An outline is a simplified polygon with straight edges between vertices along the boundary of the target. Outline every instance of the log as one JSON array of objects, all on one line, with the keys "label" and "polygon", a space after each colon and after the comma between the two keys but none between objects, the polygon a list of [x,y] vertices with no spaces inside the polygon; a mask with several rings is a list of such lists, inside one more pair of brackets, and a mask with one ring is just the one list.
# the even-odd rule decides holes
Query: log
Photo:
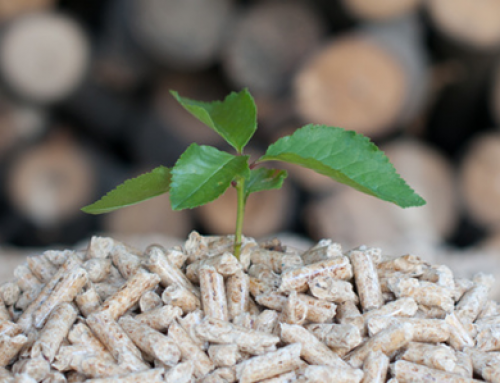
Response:
[{"label": "log", "polygon": [[225,31],[230,18],[232,8],[230,0],[185,0],[180,2],[173,0],[131,0],[129,18],[129,30],[131,35],[137,43],[151,57],[159,63],[170,67],[185,70],[197,70],[208,67],[214,63],[222,45]]},{"label": "log", "polygon": [[2,226],[9,224],[7,231],[2,230],[10,243],[20,246],[45,246],[55,243],[72,243],[96,228],[97,217],[80,213],[80,208],[98,198],[100,192],[95,186],[104,181],[105,177],[98,181],[99,176],[95,172],[96,164],[92,163],[80,146],[60,132],[55,132],[42,140],[24,147],[7,158],[2,185],[2,193],[9,208],[4,213],[10,214],[0,224]]},{"label": "log", "polygon": [[90,49],[87,37],[79,25],[71,18],[61,13],[48,12],[29,14],[16,19],[5,28],[0,44],[0,72],[3,81],[16,96],[36,103],[43,104],[53,103],[62,99],[75,90],[84,78],[90,58]]},{"label": "log", "polygon": [[417,9],[423,2],[422,0],[386,0],[374,2],[369,0],[343,0],[342,2],[344,7],[355,17],[360,19],[372,21],[382,21],[402,16],[409,13],[416,11]]},{"label": "log", "polygon": [[[243,233],[248,236],[258,238],[288,229],[294,217],[296,208],[296,195],[290,184],[285,183],[282,189],[276,190],[264,191],[253,194],[249,197],[246,206]],[[230,187],[220,198],[208,204],[202,206],[194,210],[196,216],[207,232],[215,234],[233,234],[235,229],[237,200],[235,188]]]},{"label": "log", "polygon": [[161,119],[164,123],[163,126],[169,135],[175,137],[186,146],[193,142],[206,145],[217,145],[223,142],[222,138],[213,130],[201,122],[184,109],[170,93],[169,90],[176,90],[183,97],[187,97],[196,100],[209,102],[216,100],[222,100],[229,92],[224,82],[219,73],[212,71],[189,73],[178,73],[174,72],[164,75],[159,82],[159,87],[155,90],[154,101],[154,108]]},{"label": "log", "polygon": [[458,214],[454,175],[450,164],[440,153],[423,143],[407,139],[395,141],[383,148],[399,173],[427,202],[427,206],[403,210],[397,206],[364,194],[351,188],[343,187],[331,196],[319,201],[313,201],[305,208],[306,225],[312,238],[332,238],[346,246],[375,245],[389,244],[396,241],[437,245],[451,234],[457,222]]},{"label": "log", "polygon": [[223,67],[230,81],[237,87],[248,87],[255,96],[276,96],[284,93],[289,87],[290,79],[300,63],[319,43],[324,30],[321,20],[305,2],[290,1],[292,2],[261,2],[245,10],[235,24],[222,56]]},{"label": "log", "polygon": [[345,34],[327,43],[321,50],[311,57],[295,77],[294,90],[298,112],[304,121],[346,128],[377,138],[387,135],[416,116],[422,106],[425,97],[427,85],[427,74],[426,55],[422,45],[418,22],[413,18],[404,18],[381,24],[368,26],[357,31]]},{"label": "log", "polygon": [[[185,210],[181,211],[173,211],[171,207],[168,195],[161,195],[139,204],[115,211],[105,215],[102,218],[102,228],[114,238],[115,234],[125,236],[140,234],[145,235],[157,234],[168,235],[177,238],[185,238],[193,227],[189,211]],[[133,176],[140,175],[138,171]]]},{"label": "log", "polygon": [[480,1],[470,0],[430,0],[425,2],[427,11],[433,23],[438,30],[449,39],[468,48],[484,50],[498,50],[500,47],[500,3],[495,0]]},{"label": "log", "polygon": [[96,186],[93,170],[81,149],[70,143],[66,137],[58,136],[49,140],[19,154],[8,171],[7,180],[7,191],[8,197],[13,206],[22,214],[38,225],[52,225],[57,222],[67,219],[77,213],[81,207],[90,202]]},{"label": "log", "polygon": [[55,4],[55,0],[18,0],[14,1],[10,0],[0,0],[0,21],[4,22],[5,21],[24,14],[49,8]]},{"label": "log", "polygon": [[55,228],[59,230],[64,223],[86,216],[79,209],[95,200],[124,180],[124,173],[119,166],[106,157],[79,144],[66,130],[56,129],[44,140],[23,150],[10,159],[6,174],[5,191],[7,199],[14,209],[30,224],[37,228]]},{"label": "log", "polygon": [[500,134],[496,132],[492,132],[483,134],[477,137],[470,143],[460,166],[459,179],[459,183],[465,209],[470,218],[478,224],[491,230],[500,224],[500,191],[496,182],[500,174],[500,169],[498,166],[500,159]]}]

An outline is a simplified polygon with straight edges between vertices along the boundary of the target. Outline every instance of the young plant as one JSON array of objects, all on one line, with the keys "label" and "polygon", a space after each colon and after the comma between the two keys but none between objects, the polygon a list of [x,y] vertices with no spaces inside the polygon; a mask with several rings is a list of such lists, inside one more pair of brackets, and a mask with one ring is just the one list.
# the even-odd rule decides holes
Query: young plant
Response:
[{"label": "young plant", "polygon": [[386,156],[365,136],[336,127],[309,124],[297,130],[291,135],[279,139],[267,149],[266,153],[253,163],[249,163],[249,156],[244,154],[244,148],[256,131],[257,125],[256,106],[250,93],[245,89],[240,92],[230,94],[224,100],[207,103],[181,97],[174,91],[170,92],[185,109],[224,138],[235,149],[236,154],[227,153],[210,146],[201,146],[195,143],[191,144],[180,157],[172,168],[161,166],[147,173],[126,181],[94,203],[81,209],[86,213],[95,214],[105,213],[141,202],[168,192],[173,210],[191,209],[208,203],[218,198],[231,186],[237,189],[237,215],[235,229],[234,255],[239,258],[245,205],[250,194],[264,190],[279,189],[287,175],[286,171],[258,166],[269,161],[281,161],[306,167],[365,193],[405,208],[424,205],[425,201],[398,175]]}]

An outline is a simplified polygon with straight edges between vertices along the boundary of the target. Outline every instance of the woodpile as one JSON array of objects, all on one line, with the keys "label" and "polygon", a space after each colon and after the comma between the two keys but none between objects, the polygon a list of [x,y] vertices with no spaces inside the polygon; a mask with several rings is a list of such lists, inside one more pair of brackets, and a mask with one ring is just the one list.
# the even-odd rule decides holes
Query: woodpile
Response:
[{"label": "woodpile", "polygon": [[425,208],[403,210],[342,187],[323,176],[290,165],[283,190],[258,193],[249,199],[245,233],[260,238],[284,230],[317,240],[328,236],[347,245],[379,243],[388,249],[411,243],[417,251],[447,244],[471,245],[480,240],[494,241],[500,222],[500,198],[497,194],[500,111],[500,2],[496,0],[393,0],[291,1],[269,0],[120,0],[81,2],[46,0],[0,0],[0,243],[40,246],[56,242],[70,244],[101,229],[115,236],[151,233],[184,237],[190,228],[213,234],[231,233],[234,225],[234,195],[232,188],[218,201],[192,211],[172,212],[166,196],[104,216],[86,216],[78,210],[127,178],[160,165],[171,166],[191,142],[228,149],[223,140],[181,108],[169,93],[172,88],[185,97],[206,101],[221,99],[231,91],[247,87],[257,100],[259,128],[252,143],[259,153],[278,138],[308,123],[338,126],[365,134],[385,150],[408,183],[429,201]]}]

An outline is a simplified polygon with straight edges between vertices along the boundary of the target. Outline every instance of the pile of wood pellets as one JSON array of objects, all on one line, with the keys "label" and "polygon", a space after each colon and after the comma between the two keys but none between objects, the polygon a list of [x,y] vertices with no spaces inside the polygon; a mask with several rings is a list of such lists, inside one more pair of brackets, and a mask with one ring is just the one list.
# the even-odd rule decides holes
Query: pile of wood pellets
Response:
[{"label": "pile of wood pellets", "polygon": [[417,256],[386,257],[379,248],[363,246],[346,252],[332,240],[322,240],[303,253],[287,247],[276,239],[258,243],[250,238],[244,238],[240,260],[232,255],[233,240],[231,236],[202,236],[193,231],[184,245],[166,249],[153,244],[142,253],[110,238],[93,237],[85,251],[49,251],[30,257],[14,271],[15,279],[0,286],[0,382],[191,383],[263,383],[308,382],[312,383],[427,382],[500,382],[500,305],[487,297],[494,279],[491,275],[479,273],[471,280],[455,277],[447,266],[429,264]]}]

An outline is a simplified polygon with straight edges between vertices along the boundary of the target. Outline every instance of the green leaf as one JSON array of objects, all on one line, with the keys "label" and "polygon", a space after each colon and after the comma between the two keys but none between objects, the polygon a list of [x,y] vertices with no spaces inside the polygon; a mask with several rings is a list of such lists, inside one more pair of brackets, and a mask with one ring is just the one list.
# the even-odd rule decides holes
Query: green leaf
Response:
[{"label": "green leaf", "polygon": [[212,147],[208,146],[200,146],[196,144],[191,144],[177,161],[172,170],[172,176],[170,196],[171,205],[174,210],[180,210],[188,208],[193,208],[205,204],[214,200],[224,193],[236,176],[242,176],[246,178],[249,177],[248,156],[235,156]]},{"label": "green leaf", "polygon": [[258,161],[279,160],[304,166],[365,193],[404,207],[425,205],[425,200],[421,197],[396,173],[395,169],[383,152],[365,136],[339,128],[315,125],[308,125],[296,131],[290,136],[281,138],[269,147],[266,154]]},{"label": "green leaf", "polygon": [[163,166],[159,166],[150,172],[128,180],[118,186],[96,202],[81,209],[83,212],[91,214],[100,214],[110,212],[121,208],[139,203],[168,192],[170,188],[171,172],[169,168]]},{"label": "green leaf", "polygon": [[261,168],[251,169],[250,175],[248,179],[245,183],[245,195],[247,198],[249,194],[261,191],[268,190],[277,189],[281,188],[284,180],[287,176],[287,172],[284,170]]},{"label": "green leaf", "polygon": [[223,101],[205,102],[197,101],[182,97],[180,97],[176,91],[169,91],[184,108],[201,121],[214,130],[220,135],[232,146],[240,153],[253,135],[257,127],[256,106],[253,98],[246,88],[238,93],[233,92],[226,97]]}]

